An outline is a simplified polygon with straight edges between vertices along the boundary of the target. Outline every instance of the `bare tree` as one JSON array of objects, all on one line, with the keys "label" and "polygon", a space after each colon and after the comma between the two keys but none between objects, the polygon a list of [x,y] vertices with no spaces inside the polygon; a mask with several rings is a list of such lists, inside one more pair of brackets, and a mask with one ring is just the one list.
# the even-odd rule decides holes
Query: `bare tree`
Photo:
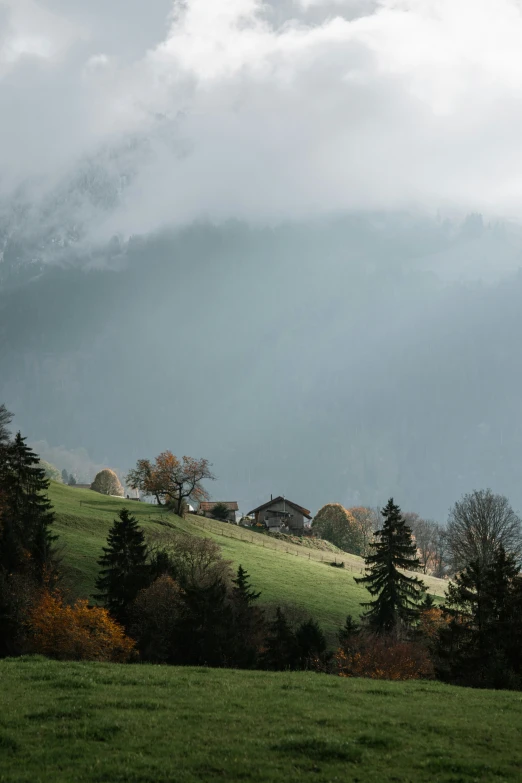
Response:
[{"label": "bare tree", "polygon": [[434,521],[424,519],[414,512],[405,512],[403,516],[407,524],[411,529],[416,546],[423,573],[426,574],[433,570],[437,545],[438,533],[438,526]]},{"label": "bare tree", "polygon": [[448,574],[449,565],[448,560],[449,547],[448,542],[448,533],[446,529],[437,523],[434,538],[434,554],[432,564],[432,572],[435,577],[442,578]]},{"label": "bare tree", "polygon": [[455,570],[460,570],[472,561],[476,561],[481,566],[488,565],[500,544],[505,550],[519,557],[522,553],[521,520],[511,507],[506,497],[494,494],[491,490],[486,490],[476,490],[469,494],[464,495],[460,501],[456,502],[449,515],[447,534],[450,561]]},{"label": "bare tree", "polygon": [[0,404],[0,446],[4,445],[8,442],[9,438],[9,431],[8,426],[13,418],[11,413],[7,410],[4,404]]}]

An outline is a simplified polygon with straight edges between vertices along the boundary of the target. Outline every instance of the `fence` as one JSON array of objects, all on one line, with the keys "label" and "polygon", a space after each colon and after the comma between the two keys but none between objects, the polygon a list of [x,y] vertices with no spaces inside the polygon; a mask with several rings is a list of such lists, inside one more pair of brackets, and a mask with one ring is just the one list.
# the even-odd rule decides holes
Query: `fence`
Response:
[{"label": "fence", "polygon": [[357,574],[364,574],[364,563],[354,563],[347,554],[345,558],[339,553],[316,549],[308,549],[300,545],[269,538],[266,534],[258,533],[248,533],[242,528],[235,528],[224,523],[213,523],[209,521],[204,521],[199,517],[191,516],[190,520],[192,524],[217,535],[250,543],[268,549],[293,555],[318,562],[330,563],[339,566],[343,563],[344,569]]}]

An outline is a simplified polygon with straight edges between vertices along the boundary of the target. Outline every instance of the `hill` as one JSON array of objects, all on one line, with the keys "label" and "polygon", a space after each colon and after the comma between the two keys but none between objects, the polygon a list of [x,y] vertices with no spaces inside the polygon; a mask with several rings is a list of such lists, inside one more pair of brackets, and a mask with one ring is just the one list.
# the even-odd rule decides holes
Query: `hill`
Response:
[{"label": "hill", "polygon": [[522,773],[522,702],[518,693],[470,690],[429,682],[391,683],[360,679],[351,680],[306,673],[272,673],[194,668],[54,662],[39,658],[1,660],[2,712],[0,719],[0,780],[4,783],[172,783],[227,781],[286,781],[390,783],[472,783],[521,780]]},{"label": "hill", "polygon": [[[356,556],[312,549],[223,523],[190,516],[185,520],[165,512],[154,505],[99,495],[89,490],[76,489],[53,482],[49,494],[56,512],[55,532],[59,534],[68,586],[75,595],[91,595],[98,570],[96,562],[106,541],[107,533],[114,518],[122,507],[129,507],[149,537],[178,531],[211,538],[218,542],[225,558],[231,560],[235,568],[241,563],[250,573],[254,586],[262,592],[261,601],[266,605],[281,605],[290,609],[299,617],[313,616],[318,619],[331,638],[350,613],[356,616],[360,613],[360,603],[368,598],[366,590],[355,583],[354,576],[362,574],[363,560]],[[442,595],[446,585],[443,581],[427,577],[426,581],[432,592]],[[345,563],[345,568],[331,567],[331,562]]]}]

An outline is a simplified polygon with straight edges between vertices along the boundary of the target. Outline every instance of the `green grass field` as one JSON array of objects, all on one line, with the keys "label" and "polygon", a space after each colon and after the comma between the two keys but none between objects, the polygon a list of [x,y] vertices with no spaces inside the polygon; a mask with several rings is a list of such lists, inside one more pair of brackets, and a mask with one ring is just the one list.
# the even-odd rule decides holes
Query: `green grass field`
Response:
[{"label": "green grass field", "polygon": [[[314,550],[272,538],[231,525],[194,517],[183,520],[152,505],[102,496],[88,490],[73,489],[64,485],[52,483],[49,494],[57,515],[54,527],[63,548],[63,562],[68,584],[75,595],[88,596],[92,594],[97,571],[97,561],[112,521],[122,507],[128,507],[149,535],[161,534],[168,535],[176,530],[211,537],[221,546],[224,557],[232,561],[235,567],[240,564],[247,569],[256,588],[261,591],[261,602],[267,605],[280,605],[294,609],[297,617],[306,619],[310,616],[318,619],[331,640],[349,613],[356,616],[360,613],[360,602],[366,600],[368,594],[365,589],[354,582],[354,577],[361,574],[364,562],[356,556]],[[442,596],[445,585],[443,581],[427,578],[431,591]],[[345,569],[335,568],[329,564],[335,559],[345,561]]]},{"label": "green grass field", "polygon": [[152,666],[54,662],[39,658],[1,660],[2,706],[0,713],[0,783],[211,783],[215,781],[350,783],[497,783],[522,780],[522,696],[518,693],[470,690],[426,682],[394,683],[366,680],[349,680],[323,675],[300,673],[272,673]]}]

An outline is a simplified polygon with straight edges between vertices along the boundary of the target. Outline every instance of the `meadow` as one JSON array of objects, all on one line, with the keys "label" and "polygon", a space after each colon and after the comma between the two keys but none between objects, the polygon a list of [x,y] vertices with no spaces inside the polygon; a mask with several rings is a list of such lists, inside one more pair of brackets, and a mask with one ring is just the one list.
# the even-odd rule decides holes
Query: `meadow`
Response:
[{"label": "meadow", "polygon": [[91,663],[64,663],[28,657],[0,661],[2,708],[0,715],[0,783],[188,783],[220,781],[280,782],[303,781],[357,783],[486,783],[522,780],[522,697],[519,693],[472,690],[423,681],[403,683],[348,679],[310,673],[271,673],[251,671]]},{"label": "meadow", "polygon": [[[122,507],[130,508],[151,540],[181,532],[210,537],[220,545],[224,557],[232,562],[235,569],[240,564],[250,573],[253,585],[261,592],[261,603],[268,607],[283,606],[299,620],[313,617],[320,622],[330,641],[334,641],[337,630],[343,625],[347,614],[358,616],[361,611],[361,601],[367,600],[367,591],[353,580],[363,572],[364,563],[361,558],[351,555],[311,549],[227,524],[194,516],[182,519],[154,505],[99,495],[89,490],[75,489],[52,482],[49,494],[56,513],[54,531],[58,534],[66,583],[74,596],[92,596],[98,568],[96,562],[101,553],[112,521]],[[442,580],[427,578],[431,592],[442,595],[446,585]],[[331,562],[344,562],[345,568],[332,567]]]}]

